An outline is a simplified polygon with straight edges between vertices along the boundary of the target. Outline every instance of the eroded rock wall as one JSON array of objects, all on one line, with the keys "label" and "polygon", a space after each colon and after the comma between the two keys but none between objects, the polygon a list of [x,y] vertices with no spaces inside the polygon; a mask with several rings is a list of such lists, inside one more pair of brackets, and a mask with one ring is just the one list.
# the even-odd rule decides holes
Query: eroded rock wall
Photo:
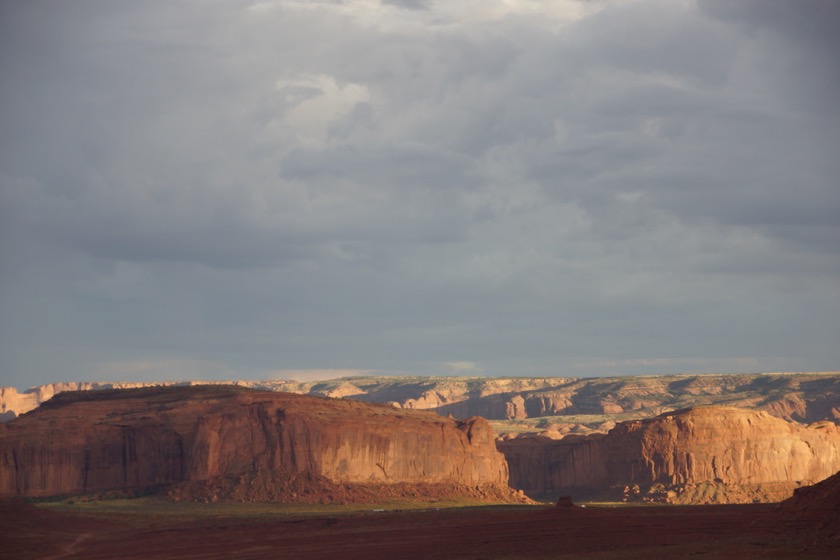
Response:
[{"label": "eroded rock wall", "polygon": [[704,481],[718,481],[729,484],[734,483],[803,482],[810,484],[821,480],[840,470],[840,430],[831,423],[822,422],[807,426],[787,422],[760,411],[750,411],[721,407],[707,407],[663,415],[651,420],[620,423],[608,434],[609,476],[612,483],[621,480],[642,484],[681,484]]},{"label": "eroded rock wall", "polygon": [[298,474],[344,483],[389,484],[420,483],[507,487],[508,471],[503,456],[496,450],[491,429],[480,417],[458,422],[429,412],[400,410],[383,405],[223,387],[172,387],[103,392],[65,393],[31,413],[0,426],[0,493],[42,496],[147,487],[223,477],[250,476],[262,472]]},{"label": "eroded rock wall", "polygon": [[535,496],[600,494],[615,499],[647,499],[662,501],[742,501],[782,499],[790,495],[795,488],[820,481],[840,470],[840,429],[828,421],[805,426],[785,421],[760,411],[751,411],[725,407],[708,407],[675,412],[647,420],[620,423],[605,436],[569,436],[560,440],[536,437],[517,438],[496,442],[508,459],[511,471],[511,485]]},{"label": "eroded rock wall", "polygon": [[508,462],[510,474],[510,486],[523,491],[530,496],[538,498],[548,497],[552,498],[572,492],[578,495],[588,495],[595,494],[603,490],[608,481],[606,448],[603,434],[593,434],[589,436],[571,435],[559,440],[552,439],[542,436],[520,437],[497,442],[498,449],[502,450]]}]

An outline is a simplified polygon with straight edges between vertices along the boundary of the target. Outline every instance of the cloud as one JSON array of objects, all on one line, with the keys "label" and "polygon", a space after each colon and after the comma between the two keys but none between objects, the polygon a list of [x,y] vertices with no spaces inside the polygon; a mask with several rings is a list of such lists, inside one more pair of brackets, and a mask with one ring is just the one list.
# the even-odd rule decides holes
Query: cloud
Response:
[{"label": "cloud", "polygon": [[370,97],[368,90],[364,85],[352,83],[338,84],[334,77],[326,75],[311,75],[292,79],[281,79],[276,82],[276,87],[288,109],[285,115],[285,120],[297,133],[300,140],[305,144],[313,143],[322,145],[326,140],[330,127],[361,103],[368,101]]},{"label": "cloud", "polygon": [[430,8],[433,0],[382,0],[382,4],[410,10],[425,10]]},{"label": "cloud", "polygon": [[[687,357],[675,358],[613,359],[598,359],[585,361],[575,364],[577,368],[592,375],[619,375],[631,373],[664,374],[697,373],[754,373],[767,372],[774,369],[781,371],[790,371],[792,365],[788,360],[778,359],[769,362],[763,357],[742,357],[725,358],[693,358]],[[777,367],[773,368],[774,363]]]},{"label": "cloud", "polygon": [[281,369],[279,370],[265,371],[260,374],[260,379],[274,379],[291,380],[303,382],[309,381],[326,380],[348,377],[373,375],[379,373],[375,370],[355,369],[301,369],[297,370],[291,369]]},{"label": "cloud", "polygon": [[177,381],[211,379],[225,378],[234,379],[236,374],[224,364],[206,360],[181,358],[183,359],[144,359],[129,361],[106,361],[98,363],[89,373],[103,381],[132,381],[139,380],[162,381]]},{"label": "cloud", "polygon": [[483,370],[478,365],[476,362],[468,361],[450,361],[443,364],[446,371],[453,375],[476,375],[481,374]]},{"label": "cloud", "polygon": [[738,367],[737,357],[754,357],[761,368],[836,369],[840,260],[839,195],[836,39],[832,3],[619,1],[589,2],[283,2],[145,4],[132,7],[94,1],[47,7],[40,2],[0,4],[0,243],[0,370],[10,378],[93,375],[126,363],[170,363],[190,374],[201,363],[215,376],[290,369],[429,373],[458,370],[446,365],[453,356],[469,356],[485,374],[572,374],[606,356],[617,364],[596,369],[702,367],[704,362]]}]

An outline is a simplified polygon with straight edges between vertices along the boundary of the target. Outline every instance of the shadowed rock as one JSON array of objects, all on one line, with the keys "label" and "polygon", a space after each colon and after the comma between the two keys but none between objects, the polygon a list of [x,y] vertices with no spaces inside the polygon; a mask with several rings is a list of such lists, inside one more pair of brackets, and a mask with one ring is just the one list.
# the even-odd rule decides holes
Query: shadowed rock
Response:
[{"label": "shadowed rock", "polygon": [[575,507],[575,504],[570,496],[560,496],[556,502],[555,507],[560,508],[566,508]]}]

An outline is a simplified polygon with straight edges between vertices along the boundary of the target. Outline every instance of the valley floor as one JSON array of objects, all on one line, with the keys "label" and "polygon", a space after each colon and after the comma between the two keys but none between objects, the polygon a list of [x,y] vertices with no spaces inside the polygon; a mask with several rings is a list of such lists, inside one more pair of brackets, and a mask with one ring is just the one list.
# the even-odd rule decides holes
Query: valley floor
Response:
[{"label": "valley floor", "polygon": [[177,515],[160,515],[152,511],[133,513],[54,511],[19,500],[0,505],[0,556],[23,559],[230,559],[364,559],[371,558],[418,559],[561,559],[694,558],[817,559],[838,557],[840,543],[835,536],[819,533],[811,524],[779,515],[774,504],[715,506],[588,507],[508,506],[392,511],[350,511],[346,509],[277,513],[231,505],[230,515],[224,515],[225,505],[212,504],[212,516],[183,510]]}]

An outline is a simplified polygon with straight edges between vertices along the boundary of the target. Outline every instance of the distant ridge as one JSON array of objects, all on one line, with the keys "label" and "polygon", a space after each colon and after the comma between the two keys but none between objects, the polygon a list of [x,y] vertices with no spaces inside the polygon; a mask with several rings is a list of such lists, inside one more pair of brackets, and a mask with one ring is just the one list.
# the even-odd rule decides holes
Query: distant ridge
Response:
[{"label": "distant ridge", "polygon": [[651,417],[676,410],[699,406],[718,405],[765,411],[784,420],[806,423],[825,420],[840,424],[840,371],[807,373],[712,374],[666,375],[588,378],[551,377],[401,377],[365,376],[306,382],[271,380],[136,382],[70,382],[47,384],[21,392],[13,387],[0,388],[0,420],[9,420],[33,409],[62,391],[86,391],[153,386],[232,385],[258,389],[384,403],[407,409],[425,409],[462,418],[477,415],[493,420],[521,420],[533,418],[579,415],[612,415],[621,420]]}]

